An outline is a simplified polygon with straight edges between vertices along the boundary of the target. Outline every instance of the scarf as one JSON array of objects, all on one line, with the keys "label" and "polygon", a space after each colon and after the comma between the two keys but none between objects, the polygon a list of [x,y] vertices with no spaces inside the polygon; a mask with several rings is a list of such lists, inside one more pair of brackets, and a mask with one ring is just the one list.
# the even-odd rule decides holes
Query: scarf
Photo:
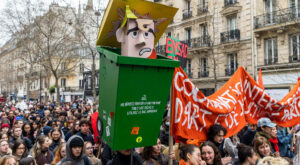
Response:
[{"label": "scarf", "polygon": [[274,146],[275,151],[278,152],[279,152],[278,141],[278,140],[275,136],[274,138],[270,138],[269,140]]},{"label": "scarf", "polygon": [[188,165],[188,163],[186,163],[182,158],[179,163],[179,165]]}]

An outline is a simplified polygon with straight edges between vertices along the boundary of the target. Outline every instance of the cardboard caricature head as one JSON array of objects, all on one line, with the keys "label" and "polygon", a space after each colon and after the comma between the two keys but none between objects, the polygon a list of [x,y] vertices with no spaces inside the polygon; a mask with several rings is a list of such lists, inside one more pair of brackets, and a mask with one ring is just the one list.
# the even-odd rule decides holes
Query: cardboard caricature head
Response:
[{"label": "cardboard caricature head", "polygon": [[119,28],[116,33],[117,41],[121,43],[121,52],[122,56],[138,57],[145,58],[154,58],[152,53],[153,53],[155,35],[154,30],[154,24],[153,20],[147,19],[128,19],[127,24],[124,26]]}]

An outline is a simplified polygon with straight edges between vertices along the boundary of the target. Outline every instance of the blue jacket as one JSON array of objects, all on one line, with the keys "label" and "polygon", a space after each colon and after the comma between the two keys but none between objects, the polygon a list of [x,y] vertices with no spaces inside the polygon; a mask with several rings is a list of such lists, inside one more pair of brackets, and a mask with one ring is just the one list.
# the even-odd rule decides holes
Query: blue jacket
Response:
[{"label": "blue jacket", "polygon": [[279,128],[278,131],[277,135],[279,151],[280,151],[280,156],[283,157],[292,157],[289,152],[289,150],[292,138],[292,135],[288,133],[286,129],[284,128]]},{"label": "blue jacket", "polygon": [[254,138],[257,131],[255,130],[256,131],[252,131],[252,130],[248,128],[248,129],[241,138],[241,140],[240,138],[241,143],[245,144],[249,146],[253,146],[253,145],[252,143]]}]

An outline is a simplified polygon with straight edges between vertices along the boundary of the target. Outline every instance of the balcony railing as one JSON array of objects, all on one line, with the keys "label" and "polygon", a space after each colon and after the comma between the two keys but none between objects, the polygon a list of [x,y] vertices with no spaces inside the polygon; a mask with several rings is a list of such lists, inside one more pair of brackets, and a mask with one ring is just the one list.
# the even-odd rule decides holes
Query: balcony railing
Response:
[{"label": "balcony railing", "polygon": [[238,29],[234,29],[236,30],[232,30],[225,32],[220,33],[221,37],[221,43],[225,43],[239,40],[240,38],[240,30]]},{"label": "balcony railing", "polygon": [[211,46],[211,40],[209,35],[204,35],[206,36],[200,36],[202,37],[195,38],[188,40],[180,41],[188,45],[190,49],[205,47],[207,47]]},{"label": "balcony railing", "polygon": [[207,3],[199,5],[198,6],[198,13],[196,14],[200,15],[204,13],[208,12],[208,7]]},{"label": "balcony railing", "polygon": [[278,62],[278,58],[272,58],[270,59],[265,59],[265,65],[269,65],[276,64]]},{"label": "balcony railing", "polygon": [[187,76],[190,78],[193,78],[193,73],[191,72],[187,72]]},{"label": "balcony railing", "polygon": [[154,2],[160,2],[162,0],[154,0]]},{"label": "balcony railing", "polygon": [[278,24],[294,21],[300,19],[300,6],[294,6],[292,7],[267,13],[254,17],[254,28],[256,29]]},{"label": "balcony railing", "polygon": [[227,7],[233,5],[237,3],[237,0],[224,0],[224,6]]},{"label": "balcony railing", "polygon": [[207,77],[209,76],[209,71],[202,71],[198,72],[198,78]]},{"label": "balcony railing", "polygon": [[70,91],[70,92],[74,91],[78,91],[82,90],[78,87],[64,87],[64,91],[63,89],[64,92]]},{"label": "balcony railing", "polygon": [[192,11],[190,10],[184,10],[183,15],[183,20],[187,19],[191,17],[192,17]]},{"label": "balcony railing", "polygon": [[289,56],[289,61],[290,63],[295,62],[300,62],[300,57],[296,56],[298,55],[292,55],[294,56]]},{"label": "balcony railing", "polygon": [[229,76],[233,75],[235,71],[236,71],[238,67],[237,66],[233,68],[231,67],[228,68],[228,66],[225,70],[225,76]]}]

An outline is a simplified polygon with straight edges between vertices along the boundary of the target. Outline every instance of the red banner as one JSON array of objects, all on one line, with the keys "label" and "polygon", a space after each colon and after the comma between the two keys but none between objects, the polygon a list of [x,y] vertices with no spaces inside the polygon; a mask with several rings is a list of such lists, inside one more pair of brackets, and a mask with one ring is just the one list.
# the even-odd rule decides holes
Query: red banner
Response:
[{"label": "red banner", "polygon": [[286,97],[284,97],[281,101],[276,101],[269,96],[267,94],[253,78],[252,78],[241,66],[224,86],[211,96],[205,97],[193,83],[189,79],[181,68],[176,68],[174,73],[173,84],[172,113],[172,122],[171,133],[176,136],[186,139],[198,139],[201,141],[205,141],[208,128],[213,124],[218,123],[224,126],[228,132],[226,137],[229,137],[237,133],[248,123],[255,124],[260,117],[268,117],[279,125],[285,127],[293,126],[300,123],[300,115],[299,111],[300,107],[300,92],[299,81]]}]

